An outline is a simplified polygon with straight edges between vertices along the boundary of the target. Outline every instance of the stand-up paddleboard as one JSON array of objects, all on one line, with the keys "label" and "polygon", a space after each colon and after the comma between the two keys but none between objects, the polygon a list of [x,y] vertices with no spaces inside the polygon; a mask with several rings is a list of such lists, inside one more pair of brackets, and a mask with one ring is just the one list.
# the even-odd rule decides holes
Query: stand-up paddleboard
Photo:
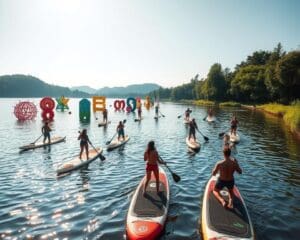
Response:
[{"label": "stand-up paddleboard", "polygon": [[108,122],[102,122],[98,123],[98,127],[106,126],[112,122],[110,121],[106,121]]},{"label": "stand-up paddleboard", "polygon": [[201,145],[200,144],[197,140],[195,142],[194,138],[191,137],[189,141],[188,137],[187,136],[186,140],[186,144],[187,144],[189,148],[192,148],[190,149],[197,151],[195,150],[199,150]]},{"label": "stand-up paddleboard", "polygon": [[111,141],[111,142],[107,147],[107,151],[110,151],[116,148],[120,147],[129,141],[130,137],[127,135],[126,135],[124,140],[118,141],[117,137],[115,140]]},{"label": "stand-up paddleboard", "polygon": [[[254,233],[252,224],[244,201],[237,187],[235,185],[233,189],[234,194],[233,203],[233,209],[230,209],[223,207],[213,194],[213,190],[217,181],[217,177],[213,176],[207,183],[203,199],[202,210],[202,234],[204,240],[215,239],[240,239],[247,240],[254,239]],[[229,197],[228,189],[224,188],[220,193],[228,203],[228,195]]]},{"label": "stand-up paddleboard", "polygon": [[52,137],[50,142],[49,144],[48,139],[44,144],[43,141],[37,142],[33,144],[25,145],[18,148],[21,149],[23,151],[39,148],[46,146],[47,146],[59,143],[65,141],[66,137]]},{"label": "stand-up paddleboard", "polygon": [[139,122],[143,120],[143,116],[141,119],[137,118],[133,121],[138,122]]},{"label": "stand-up paddleboard", "polygon": [[104,150],[100,148],[96,148],[96,150],[94,149],[89,150],[89,159],[86,158],[86,154],[84,151],[82,154],[82,159],[79,159],[79,156],[59,166],[57,170],[57,175],[64,174],[62,173],[67,173],[74,170],[78,169],[86,165],[87,165],[98,158],[103,151]]},{"label": "stand-up paddleboard", "polygon": [[155,240],[160,235],[164,228],[164,226],[167,216],[169,205],[170,192],[169,187],[168,179],[166,174],[164,170],[159,166],[159,194],[157,194],[156,189],[156,182],[153,172],[151,178],[147,187],[145,194],[143,194],[143,190],[144,184],[146,177],[144,177],[138,186],[132,198],[128,212],[127,216],[126,225],[126,231],[127,235],[130,240]]},{"label": "stand-up paddleboard", "polygon": [[216,117],[214,116],[207,116],[206,119],[207,122],[215,122],[216,121]]},{"label": "stand-up paddleboard", "polygon": [[240,137],[236,132],[236,135],[232,134],[229,132],[228,134],[230,137],[230,141],[234,143],[238,143],[240,141]]}]

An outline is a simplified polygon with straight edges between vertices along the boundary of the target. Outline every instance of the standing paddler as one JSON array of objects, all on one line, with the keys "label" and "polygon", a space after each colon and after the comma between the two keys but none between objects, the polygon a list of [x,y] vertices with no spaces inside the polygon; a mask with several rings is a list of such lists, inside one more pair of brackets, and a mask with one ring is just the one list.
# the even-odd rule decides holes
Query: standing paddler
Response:
[{"label": "standing paddler", "polygon": [[46,139],[48,139],[48,142],[50,145],[51,141],[50,133],[52,130],[49,126],[48,122],[46,121],[43,126],[41,130],[44,136],[43,143],[45,144]]}]

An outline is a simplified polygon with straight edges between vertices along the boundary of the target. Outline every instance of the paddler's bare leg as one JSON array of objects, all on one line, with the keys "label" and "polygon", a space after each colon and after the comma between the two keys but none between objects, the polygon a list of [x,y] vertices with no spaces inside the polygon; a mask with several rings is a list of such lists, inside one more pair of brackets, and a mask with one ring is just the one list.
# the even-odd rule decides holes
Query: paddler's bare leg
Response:
[{"label": "paddler's bare leg", "polygon": [[229,199],[228,208],[233,209],[233,200],[234,194],[233,189],[229,189]]},{"label": "paddler's bare leg", "polygon": [[85,148],[87,159],[88,161],[89,157],[88,144],[86,144]]},{"label": "paddler's bare leg", "polygon": [[151,178],[151,171],[146,171],[146,180],[144,184],[144,188],[143,193],[145,194],[146,193],[146,189],[149,182]]},{"label": "paddler's bare leg", "polygon": [[159,192],[159,171],[157,170],[158,171],[154,171],[154,173],[156,180],[156,189],[158,194]]},{"label": "paddler's bare leg", "polygon": [[220,190],[215,190],[217,189],[213,190],[213,193],[214,195],[224,208],[225,206],[226,208],[226,202],[220,194]]}]

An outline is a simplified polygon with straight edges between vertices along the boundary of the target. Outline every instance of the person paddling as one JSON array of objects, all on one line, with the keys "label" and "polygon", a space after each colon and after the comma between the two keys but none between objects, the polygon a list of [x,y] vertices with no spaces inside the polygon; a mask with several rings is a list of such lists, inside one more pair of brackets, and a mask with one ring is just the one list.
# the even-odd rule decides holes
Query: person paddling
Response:
[{"label": "person paddling", "polygon": [[103,122],[106,123],[107,123],[108,119],[107,121],[108,113],[108,112],[106,108],[105,108],[102,113],[103,115]]},{"label": "person paddling", "polygon": [[158,117],[159,113],[159,104],[158,102],[155,106],[155,117],[158,118],[159,116]]},{"label": "person paddling", "polygon": [[51,141],[50,133],[52,130],[49,126],[48,122],[46,121],[43,126],[41,130],[44,136],[43,143],[45,144],[46,139],[48,139],[48,142],[50,145]]},{"label": "person paddling", "polygon": [[146,161],[147,162],[146,167],[146,180],[144,184],[144,190],[143,192],[145,195],[147,186],[151,178],[151,174],[153,171],[156,181],[156,190],[158,194],[159,192],[159,172],[158,163],[163,164],[165,164],[166,163],[161,160],[160,159],[157,150],[156,150],[154,141],[150,141],[144,154],[144,161]]},{"label": "person paddling", "polygon": [[209,108],[208,111],[208,117],[211,117],[209,118],[213,117],[213,112],[212,108]]},{"label": "person paddling", "polygon": [[141,120],[142,116],[141,117],[142,111],[141,104],[138,108],[138,119]]},{"label": "person paddling", "polygon": [[185,118],[188,122],[189,121],[190,115],[191,111],[192,112],[188,107],[187,110],[185,112]]},{"label": "person paddling", "polygon": [[120,141],[120,137],[122,137],[122,141],[125,140],[124,125],[122,121],[120,121],[118,127],[117,125],[118,140],[119,141]]},{"label": "person paddling", "polygon": [[196,122],[194,117],[192,120],[192,121],[189,122],[189,135],[188,139],[189,141],[192,136],[194,140],[195,141],[196,141],[196,137],[195,135],[196,129],[198,129],[197,123]]},{"label": "person paddling", "polygon": [[87,134],[87,130],[85,129],[84,128],[78,137],[78,140],[80,140],[80,152],[79,157],[81,161],[82,157],[82,154],[84,149],[85,149],[87,160],[89,159],[88,143],[90,143],[90,142],[89,138]]},{"label": "person paddling", "polygon": [[234,134],[236,136],[237,127],[238,123],[238,121],[235,115],[234,114],[231,120],[231,135]]},{"label": "person paddling", "polygon": [[[224,158],[224,160],[218,162],[215,166],[212,172],[212,175],[216,175],[219,172],[220,175],[215,185],[213,192],[214,195],[217,199],[222,205],[223,207],[227,207],[231,209],[233,208],[233,200],[234,194],[233,190],[234,186],[234,172],[239,172],[237,173],[242,174],[242,170],[239,165],[236,159],[230,157],[231,152],[230,148],[225,146],[223,150]],[[229,201],[228,204],[222,196],[221,196],[220,191],[226,186],[229,192]]]},{"label": "person paddling", "polygon": [[230,136],[227,134],[225,134],[223,140],[224,147],[228,147],[231,148],[232,146],[230,140]]}]

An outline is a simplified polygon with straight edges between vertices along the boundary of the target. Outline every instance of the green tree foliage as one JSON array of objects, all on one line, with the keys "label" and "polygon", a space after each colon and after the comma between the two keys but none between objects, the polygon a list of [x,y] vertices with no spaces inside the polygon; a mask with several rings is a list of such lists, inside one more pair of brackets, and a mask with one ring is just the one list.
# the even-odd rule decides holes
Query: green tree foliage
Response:
[{"label": "green tree foliage", "polygon": [[251,65],[240,67],[231,83],[231,92],[235,99],[240,101],[247,102],[264,102],[267,98],[266,94],[267,90],[264,82],[265,70],[265,66]]},{"label": "green tree foliage", "polygon": [[284,56],[277,62],[275,72],[277,78],[278,78],[281,85],[280,92],[281,92],[281,96],[289,102],[293,100],[298,99],[300,98],[300,51],[293,51]]},{"label": "green tree foliage", "polygon": [[279,60],[286,54],[283,50],[282,46],[279,42],[278,44],[274,49],[270,56],[270,58],[267,65],[266,64],[265,80],[265,84],[267,88],[269,96],[271,101],[277,100],[281,97],[280,90],[282,86],[282,85],[276,75],[275,72],[276,65]]},{"label": "green tree foliage", "polygon": [[212,100],[223,100],[226,93],[226,83],[224,73],[223,73],[221,64],[215,63],[217,64],[212,65],[208,74],[208,76],[203,85],[201,91],[201,95],[206,96],[207,99]]}]

